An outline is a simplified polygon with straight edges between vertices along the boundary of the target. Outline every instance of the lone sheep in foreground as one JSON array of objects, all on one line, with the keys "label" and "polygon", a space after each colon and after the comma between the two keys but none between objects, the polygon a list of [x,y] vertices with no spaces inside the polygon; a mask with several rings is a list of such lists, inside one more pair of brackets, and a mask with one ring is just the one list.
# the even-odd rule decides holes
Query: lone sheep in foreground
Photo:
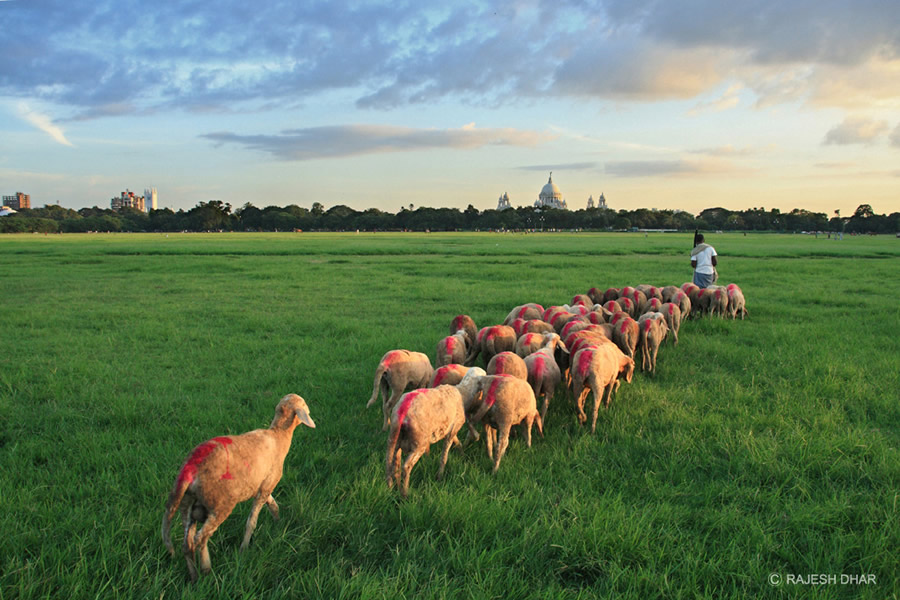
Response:
[{"label": "lone sheep in foreground", "polygon": [[[274,518],[278,519],[278,506],[271,494],[282,477],[283,463],[290,447],[294,430],[301,422],[311,428],[316,428],[304,399],[295,394],[288,394],[280,400],[269,428],[255,430],[241,435],[216,437],[197,446],[185,461],[177,477],[168,499],[162,521],[162,538],[171,556],[175,554],[170,535],[171,522],[176,512],[180,511],[184,527],[184,538],[182,548],[192,583],[198,579],[198,572],[194,562],[195,552],[199,552],[199,566],[202,573],[207,574],[212,570],[207,544],[210,538],[239,502],[254,498],[240,550],[246,549],[256,525],[260,509],[265,503]],[[197,523],[203,523],[198,532]]]}]

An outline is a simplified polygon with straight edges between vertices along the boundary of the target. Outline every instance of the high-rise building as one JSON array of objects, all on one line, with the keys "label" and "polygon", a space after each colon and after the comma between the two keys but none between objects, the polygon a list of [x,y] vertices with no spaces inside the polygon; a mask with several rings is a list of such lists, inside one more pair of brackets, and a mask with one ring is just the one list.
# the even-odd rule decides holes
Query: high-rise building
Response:
[{"label": "high-rise building", "polygon": [[144,194],[145,203],[147,212],[158,209],[158,195],[157,188],[154,187],[145,189]]},{"label": "high-rise building", "polygon": [[127,207],[136,209],[141,211],[145,211],[145,198],[142,196],[138,196],[129,190],[126,189],[123,193],[122,191],[119,197],[113,197],[110,203],[111,209],[116,210]]},{"label": "high-rise building", "polygon": [[31,208],[30,195],[19,192],[14,195],[2,197],[2,204],[14,210],[29,209]]}]

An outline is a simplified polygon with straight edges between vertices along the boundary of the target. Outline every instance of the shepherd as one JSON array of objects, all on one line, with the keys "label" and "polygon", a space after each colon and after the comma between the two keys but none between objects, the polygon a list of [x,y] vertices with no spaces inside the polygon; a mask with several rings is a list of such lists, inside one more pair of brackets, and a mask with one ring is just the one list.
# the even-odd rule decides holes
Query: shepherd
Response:
[{"label": "shepherd", "polygon": [[717,254],[714,248],[710,245],[705,243],[704,236],[696,229],[694,239],[694,246],[691,252],[691,265],[694,270],[693,283],[702,289],[706,288],[716,282],[718,278],[718,274],[716,269],[717,263]]}]

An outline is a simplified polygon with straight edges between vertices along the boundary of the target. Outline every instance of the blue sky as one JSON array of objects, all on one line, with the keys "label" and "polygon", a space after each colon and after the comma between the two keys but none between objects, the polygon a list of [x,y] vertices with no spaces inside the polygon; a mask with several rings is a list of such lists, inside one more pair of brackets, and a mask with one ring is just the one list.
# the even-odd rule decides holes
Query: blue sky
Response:
[{"label": "blue sky", "polygon": [[177,210],[215,199],[239,205],[340,205],[396,211],[407,205],[492,208],[505,191],[515,206],[532,204],[551,171],[571,209],[584,207],[589,195],[605,194],[611,208],[674,208],[695,212],[710,207],[803,209],[848,215],[863,202],[879,213],[900,212],[900,10],[894,1],[755,0],[751,2],[632,0],[565,2],[181,2],[0,0],[0,30],[6,32],[0,56],[0,193],[31,193],[33,207],[57,202],[66,207],[104,206],[123,189],[158,188],[161,206]]}]

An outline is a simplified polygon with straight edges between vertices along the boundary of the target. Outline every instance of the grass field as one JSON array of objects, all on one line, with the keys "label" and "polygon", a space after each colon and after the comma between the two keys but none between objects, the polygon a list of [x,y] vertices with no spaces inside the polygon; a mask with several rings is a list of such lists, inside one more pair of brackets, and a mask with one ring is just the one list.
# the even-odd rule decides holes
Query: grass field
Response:
[{"label": "grass field", "polygon": [[[451,453],[444,481],[435,481],[439,452],[432,452],[414,469],[408,501],[384,484],[385,437],[378,408],[365,409],[379,357],[394,347],[433,353],[454,315],[467,312],[481,326],[498,323],[518,303],[563,304],[586,289],[639,283],[680,284],[689,279],[690,234],[482,234],[139,234],[0,237],[0,524],[0,598],[245,598],[310,597],[337,598],[897,598],[900,593],[900,239],[847,236],[842,242],[798,235],[709,235],[719,253],[721,281],[741,284],[751,316],[746,321],[701,320],[684,323],[678,348],[661,348],[656,378],[637,374],[601,416],[594,437],[581,428],[561,392],[551,405],[544,434],[530,449],[514,439],[496,477],[482,446]],[[277,400],[290,391],[306,398],[318,428],[298,428],[276,496],[283,516],[276,524],[264,510],[248,552],[238,553],[249,504],[240,505],[210,541],[214,574],[189,587],[183,557],[169,558],[158,534],[163,505],[180,466],[195,445],[211,437],[268,426]],[[809,586],[791,577],[834,576],[837,583]],[[841,576],[874,575],[869,585],[842,583]]]}]

